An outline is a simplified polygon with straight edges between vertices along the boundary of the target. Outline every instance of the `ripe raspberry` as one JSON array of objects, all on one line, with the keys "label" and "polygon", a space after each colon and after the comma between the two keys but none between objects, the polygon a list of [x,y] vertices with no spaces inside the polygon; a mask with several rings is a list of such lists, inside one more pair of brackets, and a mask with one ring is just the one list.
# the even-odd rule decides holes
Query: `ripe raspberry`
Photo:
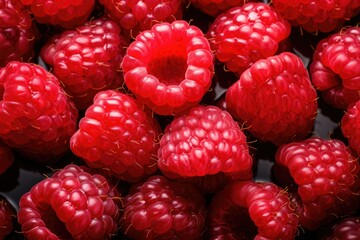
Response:
[{"label": "ripe raspberry", "polygon": [[[330,223],[335,216],[340,217],[355,212],[360,204],[360,169],[359,162],[342,141],[334,139],[328,140],[317,138],[310,138],[305,140],[282,145],[278,149],[275,156],[276,163],[288,169],[289,173],[297,185],[297,192],[301,200],[300,223],[304,228],[313,230],[324,224]],[[278,175],[275,171],[275,177]]]},{"label": "ripe raspberry", "polygon": [[294,1],[282,0],[272,0],[271,2],[274,9],[278,12],[294,26],[299,26],[309,32],[330,32],[341,28],[345,21],[359,13],[360,7],[360,0],[345,0],[347,1],[339,0],[326,1],[316,0],[298,0]]},{"label": "ripe raspberry", "polygon": [[261,0],[191,0],[190,3],[198,9],[203,12],[211,16],[215,17],[219,15],[220,13],[224,12],[233,7],[243,6],[245,4],[249,2],[258,2]]},{"label": "ripe raspberry", "polygon": [[323,99],[336,108],[346,109],[348,105],[360,99],[359,91],[360,89],[360,27],[351,27],[333,34],[321,40],[317,45],[313,56],[313,60],[310,66],[311,79],[315,87],[326,97]]},{"label": "ripe raspberry", "polygon": [[131,43],[123,60],[122,66],[125,75],[124,77],[126,85],[135,95],[140,101],[146,105],[156,113],[162,115],[171,115],[184,112],[201,101],[202,98],[210,87],[214,69],[213,58],[209,44],[207,40],[200,29],[195,26],[191,26],[185,21],[179,20],[171,23],[160,23],[153,26],[151,30],[144,31],[136,37],[135,41]]},{"label": "ripe raspberry", "polygon": [[252,175],[252,158],[249,153],[249,149],[246,141],[246,137],[238,125],[232,118],[229,113],[214,106],[198,106],[189,110],[186,114],[176,117],[166,128],[160,142],[160,147],[158,153],[159,160],[158,165],[161,171],[170,178],[203,176],[210,175],[215,175],[219,173],[224,173],[236,179],[250,179]]},{"label": "ripe raspberry", "polygon": [[204,232],[206,212],[204,199],[197,189],[190,184],[171,181],[162,176],[155,175],[149,178],[143,183],[132,188],[129,194],[124,199],[124,212],[120,224],[125,234],[136,240],[150,239],[185,239],[189,240],[196,239],[201,239],[202,232]]},{"label": "ripe raspberry", "polygon": [[24,194],[19,201],[18,221],[21,225],[23,233],[27,239],[108,239],[116,233],[118,220],[120,218],[118,201],[119,195],[117,191],[102,175],[90,172],[86,167],[70,164],[54,173],[54,175],[41,181],[32,187],[30,191]]},{"label": "ripe raspberry", "polygon": [[12,205],[9,202],[4,196],[0,196],[0,239],[7,239],[6,236],[7,236],[14,231],[14,224],[16,220],[16,212]]},{"label": "ripe raspberry", "polygon": [[120,66],[128,44],[128,39],[121,35],[121,28],[114,22],[105,18],[101,18],[87,22],[75,30],[67,30],[61,34],[57,35],[44,46],[41,51],[41,56],[47,64],[52,65],[54,75],[57,76],[64,86],[65,91],[72,97],[76,105],[79,109],[86,109],[92,102],[93,98],[97,92],[108,89],[113,89],[121,87],[123,83],[123,75],[120,70]]},{"label": "ripe raspberry", "polygon": [[74,28],[84,23],[90,15],[94,8],[95,4],[95,0],[64,0],[60,1],[52,0],[20,0],[31,12],[33,14],[36,21],[42,24],[47,24],[59,26],[65,28]]},{"label": "ripe raspberry", "polygon": [[343,116],[342,117],[340,127],[341,125],[341,130],[344,136],[348,141],[350,147],[360,156],[360,100],[355,103],[349,106],[347,110]]},{"label": "ripe raspberry", "polygon": [[273,55],[277,52],[280,42],[288,37],[291,31],[290,24],[285,20],[268,5],[261,2],[258,3],[250,2],[240,7],[234,7],[216,17],[213,23],[211,24],[207,33],[211,47],[218,61],[225,63],[227,69],[233,72],[241,73],[248,68],[255,62],[260,59],[266,58]]},{"label": "ripe raspberry", "polygon": [[[3,143],[0,140],[0,175],[6,172],[12,165],[14,161],[14,156],[12,150]],[[0,239],[2,239],[1,236]]]},{"label": "ripe raspberry", "polygon": [[209,229],[210,239],[266,239],[270,240],[273,239],[290,240],[294,239],[297,233],[298,223],[298,214],[289,199],[289,194],[284,190],[271,183],[262,183],[247,181],[236,181],[231,183],[222,191],[217,193],[212,200],[209,213]]},{"label": "ripe raspberry", "polygon": [[120,24],[127,34],[135,38],[141,31],[152,29],[151,28],[154,24],[162,22],[168,22],[170,23],[178,19],[182,19],[182,13],[183,9],[182,6],[183,0],[164,0],[160,1],[144,0],[100,0],[100,3],[104,5],[105,11],[109,17]]},{"label": "ripe raspberry", "polygon": [[152,118],[150,113],[143,110],[136,100],[129,96],[122,93],[110,90],[100,92],[95,96],[93,105],[88,108],[85,113],[85,117],[80,120],[79,128],[70,141],[70,146],[74,154],[84,159],[86,163],[92,167],[101,168],[108,168],[111,173],[124,180],[133,182],[153,173],[157,170],[157,160],[156,156],[158,148],[157,140],[161,130],[156,121]]},{"label": "ripe raspberry", "polygon": [[323,238],[323,240],[337,240],[335,239],[344,240],[353,240],[360,239],[360,217],[347,217],[342,220],[338,223],[334,225],[331,232],[327,237]]},{"label": "ripe raspberry", "polygon": [[4,67],[8,62],[13,61],[22,61],[26,62],[30,61],[34,54],[34,45],[37,35],[36,28],[32,21],[30,14],[18,0],[0,0],[0,7],[1,11],[0,18],[0,67]]},{"label": "ripe raspberry", "polygon": [[78,113],[72,102],[67,98],[56,77],[38,65],[13,61],[0,70],[0,136],[5,143],[10,146],[17,149],[27,158],[32,159],[40,163],[48,163],[49,160],[53,160],[69,150],[69,140],[76,129],[77,119]]}]

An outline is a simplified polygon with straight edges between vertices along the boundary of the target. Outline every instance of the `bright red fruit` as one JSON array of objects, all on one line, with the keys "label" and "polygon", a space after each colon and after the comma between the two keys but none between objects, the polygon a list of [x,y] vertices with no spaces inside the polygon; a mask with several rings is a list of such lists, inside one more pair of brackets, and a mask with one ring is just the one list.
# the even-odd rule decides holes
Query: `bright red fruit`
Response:
[{"label": "bright red fruit", "polygon": [[178,116],[167,126],[161,139],[158,154],[159,159],[158,164],[160,170],[167,176],[172,178],[187,177],[199,177],[223,173],[235,179],[250,179],[252,176],[252,160],[246,140],[246,137],[238,125],[233,119],[228,112],[222,110],[214,106],[198,106],[190,109],[186,114]]},{"label": "bright red fruit", "polygon": [[33,15],[36,21],[42,24],[56,25],[65,28],[74,28],[80,25],[85,22],[92,12],[95,4],[95,0],[63,0],[59,1],[53,0],[20,0],[30,11]]},{"label": "bright red fruit", "polygon": [[279,47],[279,43],[290,35],[291,28],[289,23],[285,20],[268,5],[261,2],[258,3],[250,2],[240,6],[231,8],[225,12],[216,17],[213,23],[211,24],[207,33],[208,38],[217,60],[225,64],[228,70],[240,74],[258,60],[266,58],[275,54]]},{"label": "bright red fruit", "polygon": [[347,217],[342,220],[338,223],[333,225],[332,230],[326,237],[322,238],[322,240],[353,240],[360,239],[360,217]]},{"label": "bright red fruit", "polygon": [[26,158],[30,158],[40,163],[46,163],[56,158],[65,153],[69,150],[69,141],[76,129],[78,112],[71,100],[67,97],[58,80],[55,76],[38,65],[13,61],[0,70],[0,137],[6,144],[19,150]]},{"label": "bright red fruit", "polygon": [[53,68],[53,73],[62,83],[66,92],[72,97],[76,105],[80,109],[85,109],[90,106],[96,93],[103,90],[121,88],[123,83],[123,74],[120,67],[124,55],[129,42],[127,38],[121,35],[122,31],[119,25],[114,21],[104,18],[100,18],[87,22],[73,30],[68,30],[55,36],[44,45],[41,51],[41,56],[45,62]]},{"label": "bright red fruit", "polygon": [[44,239],[110,239],[116,233],[118,220],[120,216],[119,201],[120,196],[115,188],[102,175],[90,172],[86,167],[70,164],[59,170],[50,177],[43,180],[32,187],[30,191],[24,194],[21,198],[19,204],[18,217],[18,221],[21,225],[25,237],[30,240]]},{"label": "bright red fruit", "polygon": [[348,141],[349,142],[349,146],[360,156],[360,100],[355,103],[350,105],[349,106],[347,110],[342,117],[340,126],[342,132],[344,136]]},{"label": "bright red fruit", "polygon": [[146,112],[131,96],[111,90],[99,92],[95,97],[93,104],[86,110],[85,115],[80,121],[78,131],[71,137],[70,146],[74,154],[83,158],[87,164],[92,167],[108,169],[111,174],[115,175],[120,179],[133,182],[153,173],[157,170],[157,162],[158,138],[161,131],[159,126],[155,119],[153,119],[150,112]]},{"label": "bright red fruit", "polygon": [[211,202],[209,213],[209,235],[211,240],[230,239],[236,239],[273,240],[277,239],[286,240],[293,240],[297,234],[298,222],[298,214],[294,205],[290,202],[288,192],[272,183],[263,183],[247,181],[236,181],[229,184],[224,190],[217,193],[214,197]]},{"label": "bright red fruit", "polygon": [[8,62],[13,61],[19,61],[21,60],[26,62],[31,60],[34,55],[34,45],[37,38],[37,33],[36,28],[32,21],[30,14],[18,0],[0,0],[0,7],[1,11],[0,18],[0,67],[4,67]]},{"label": "bright red fruit", "polygon": [[358,14],[360,9],[360,0],[334,0],[330,1],[314,0],[295,0],[291,1],[287,0],[272,0],[271,3],[275,10],[278,12],[294,26],[299,26],[306,31],[311,32],[330,32],[337,29],[340,29],[345,22]]},{"label": "bright red fruit", "polygon": [[[279,147],[276,153],[275,159],[277,164],[286,169],[294,181],[297,185],[297,192],[300,198],[300,224],[306,229],[316,229],[323,224],[328,224],[336,217],[340,217],[354,213],[360,204],[360,168],[358,160],[343,142],[335,139],[329,140],[314,137],[302,141],[285,144]],[[275,171],[275,176],[277,179],[277,174]],[[280,172],[281,176],[284,172]]]},{"label": "bright red fruit", "polygon": [[323,39],[317,44],[310,67],[311,79],[316,89],[322,93],[325,101],[336,108],[345,109],[347,108],[349,104],[353,103],[360,99],[359,93],[360,87],[360,27],[348,27]]},{"label": "bright red fruit", "polygon": [[178,20],[171,23],[160,23],[153,26],[150,30],[144,31],[137,36],[134,42],[131,43],[123,60],[122,66],[126,85],[134,94],[136,98],[156,113],[162,115],[172,115],[184,112],[201,101],[202,98],[209,89],[211,85],[211,80],[214,72],[213,56],[208,41],[198,27],[189,25],[186,21]]},{"label": "bright red fruit", "polygon": [[310,81],[308,73],[301,59],[297,56],[289,52],[285,52],[278,55],[257,61],[247,70],[241,75],[239,80],[228,89],[226,95],[226,101],[227,109],[232,115],[236,119],[242,122],[249,132],[262,141],[269,141],[277,145],[303,138],[307,136],[312,130],[314,126],[314,121],[317,114],[317,94]]},{"label": "bright red fruit", "polygon": [[186,240],[202,239],[202,234],[205,229],[206,208],[204,199],[197,189],[190,184],[171,181],[162,176],[155,175],[149,178],[143,183],[133,187],[128,195],[123,199],[124,205],[124,213],[121,220],[121,226],[126,235],[134,239],[139,240],[147,239],[150,240],[155,239],[159,240],[166,239],[188,239]]},{"label": "bright red fruit", "polygon": [[164,22],[171,22],[175,20],[179,20],[182,18],[183,4],[183,0],[164,0],[160,1],[152,0],[100,0],[100,3],[104,5],[105,11],[109,17],[120,24],[127,34],[135,38],[141,31],[148,30],[157,23]]},{"label": "bright red fruit", "polygon": [[0,239],[11,239],[5,237],[7,236],[14,231],[15,227],[14,228],[14,224],[16,221],[16,211],[6,198],[2,196],[0,196]]}]

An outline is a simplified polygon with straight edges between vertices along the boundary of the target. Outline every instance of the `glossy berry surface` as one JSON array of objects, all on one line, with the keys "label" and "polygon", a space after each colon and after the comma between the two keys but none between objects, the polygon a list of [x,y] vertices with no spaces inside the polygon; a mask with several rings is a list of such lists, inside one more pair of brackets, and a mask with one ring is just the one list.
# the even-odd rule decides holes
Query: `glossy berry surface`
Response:
[{"label": "glossy berry surface", "polygon": [[247,179],[251,178],[252,159],[246,141],[246,137],[240,128],[230,115],[230,114],[214,106],[198,106],[189,110],[186,114],[176,117],[166,128],[160,142],[158,167],[163,173],[170,177],[192,177],[210,175],[214,175],[222,172],[237,179]]},{"label": "glossy berry surface", "polygon": [[360,152],[360,100],[350,105],[347,110],[342,117],[340,124],[342,133],[349,143],[349,145],[359,156]]},{"label": "glossy berry surface", "polygon": [[281,188],[271,183],[261,183],[249,181],[236,181],[229,184],[224,190],[217,193],[212,200],[210,207],[209,218],[209,231],[210,239],[253,239],[257,240],[264,239],[277,239],[290,240],[295,238],[297,231],[299,222],[295,206],[293,206],[289,199],[289,194]]},{"label": "glossy berry surface", "polygon": [[157,161],[158,139],[160,132],[160,128],[157,122],[152,119],[151,114],[143,110],[140,104],[130,96],[113,90],[98,92],[94,99],[94,103],[86,110],[85,116],[80,121],[78,130],[72,137],[70,142],[71,150],[78,156],[83,158],[87,164],[95,168],[102,168],[109,169],[110,173],[116,175],[118,178],[133,182],[153,173],[157,170]]},{"label": "glossy berry surface", "polygon": [[317,112],[317,94],[310,81],[308,72],[305,67],[301,59],[296,55],[289,52],[285,52],[256,62],[240,76],[239,80],[229,87],[226,94],[226,102],[227,108],[234,118],[244,123],[250,133],[262,141],[268,141],[278,145],[298,139],[305,138],[312,130]]},{"label": "glossy berry surface", "polygon": [[294,142],[280,146],[276,153],[276,163],[288,169],[288,172],[297,185],[297,192],[301,199],[300,222],[303,227],[307,229],[316,229],[322,224],[327,224],[333,220],[334,216],[341,217],[354,212],[359,206],[359,178],[360,170],[359,163],[356,157],[342,141],[334,139],[329,140],[314,137],[298,142]]},{"label": "glossy berry surface", "polygon": [[41,56],[46,63],[53,69],[53,73],[62,83],[65,90],[72,98],[78,109],[85,109],[90,106],[96,93],[102,90],[121,88],[123,83],[123,75],[120,69],[121,62],[125,53],[125,49],[128,45],[128,39],[122,35],[122,31],[119,25],[115,22],[105,18],[99,18],[87,22],[73,30],[68,30],[56,35],[44,45],[41,51]]},{"label": "glossy berry surface", "polygon": [[360,239],[360,218],[358,217],[347,217],[342,220],[338,223],[333,225],[331,233],[328,234],[328,236],[324,237],[323,240],[332,240],[336,239],[343,240],[351,240]]},{"label": "glossy berry surface", "polygon": [[21,225],[23,233],[27,239],[100,239],[110,239],[112,235],[116,233],[117,227],[117,222],[120,215],[118,201],[119,195],[115,188],[109,184],[106,178],[99,174],[93,173],[85,167],[71,164],[56,172],[52,176],[41,181],[31,188],[29,192],[25,193],[21,198],[19,203],[18,220]]},{"label": "glossy berry surface", "polygon": [[78,111],[62,89],[58,80],[55,76],[41,67],[35,64],[13,61],[0,70],[0,136],[3,141],[10,146],[19,150],[26,158],[30,158],[37,162],[45,163],[48,161],[53,160],[69,151],[69,142],[70,138],[76,129]]},{"label": "glossy berry surface", "polygon": [[132,188],[129,193],[124,199],[124,213],[121,220],[121,226],[126,235],[135,239],[186,239],[190,240],[195,239],[201,239],[204,230],[206,213],[204,198],[195,187],[189,184],[171,181],[162,176],[154,175],[141,184]]},{"label": "glossy berry surface", "polygon": [[213,62],[213,58],[208,41],[204,36],[203,32],[197,27],[190,25],[185,21],[180,20],[170,23],[160,23],[153,26],[151,30],[144,31],[136,37],[135,41],[131,43],[123,60],[122,65],[126,85],[139,100],[157,114],[162,115],[172,115],[184,112],[201,101],[202,98],[210,87],[214,69]]},{"label": "glossy berry surface", "polygon": [[0,196],[0,239],[6,239],[15,228],[14,224],[16,221],[16,211],[12,205],[10,203],[4,196]]},{"label": "glossy berry surface", "polygon": [[207,35],[213,51],[217,60],[225,64],[228,70],[240,74],[258,60],[272,56],[277,52],[280,42],[288,37],[291,31],[289,23],[270,6],[261,2],[249,2],[242,6],[234,7],[217,16],[210,26]]},{"label": "glossy berry surface", "polygon": [[317,90],[318,90],[323,94],[326,101],[334,107],[346,110],[349,104],[353,103],[360,99],[358,92],[360,88],[360,27],[350,27],[334,33],[323,39],[317,44],[310,67],[311,80]]}]

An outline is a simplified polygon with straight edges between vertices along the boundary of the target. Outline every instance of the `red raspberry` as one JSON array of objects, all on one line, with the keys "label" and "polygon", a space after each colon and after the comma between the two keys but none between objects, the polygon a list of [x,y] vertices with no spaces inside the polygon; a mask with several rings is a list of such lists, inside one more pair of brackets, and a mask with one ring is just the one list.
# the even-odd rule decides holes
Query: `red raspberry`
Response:
[{"label": "red raspberry", "polygon": [[224,12],[233,7],[237,7],[242,6],[247,3],[250,2],[258,2],[261,0],[191,0],[190,3],[198,9],[203,12],[211,16],[218,16],[219,14]]},{"label": "red raspberry", "polygon": [[123,74],[121,71],[120,66],[128,44],[128,39],[121,35],[121,29],[118,24],[105,18],[101,18],[87,22],[74,30],[68,30],[56,36],[47,43],[41,50],[41,56],[47,64],[52,66],[54,75],[57,76],[64,86],[65,91],[72,97],[76,105],[79,109],[86,109],[91,103],[96,93],[102,90],[120,88],[123,83]]},{"label": "red raspberry", "polygon": [[[317,229],[320,225],[329,223],[335,216],[339,217],[351,214],[356,211],[360,204],[360,169],[359,162],[342,141],[334,139],[328,140],[317,138],[310,138],[305,140],[282,145],[278,149],[275,156],[276,163],[283,167],[287,168],[289,173],[297,185],[297,192],[301,199],[300,222],[305,229]],[[275,178],[278,173],[275,172]]]},{"label": "red raspberry", "polygon": [[229,113],[214,106],[198,106],[189,110],[186,114],[176,117],[166,128],[160,142],[160,147],[158,153],[159,160],[158,165],[161,171],[170,178],[185,177],[193,177],[219,174],[224,173],[236,179],[250,179],[252,175],[252,160],[246,140],[246,137],[240,128],[230,115]]},{"label": "red raspberry", "polygon": [[0,18],[0,67],[4,67],[8,62],[13,61],[19,61],[21,60],[26,62],[31,60],[34,55],[34,45],[37,35],[36,28],[32,21],[30,14],[18,0],[0,0],[0,7],[1,11]]},{"label": "red raspberry", "polygon": [[65,28],[74,28],[84,23],[90,15],[94,8],[95,4],[95,0],[64,0],[60,1],[52,0],[20,0],[31,12],[34,16],[36,21],[42,24],[46,24],[55,25]]},{"label": "red raspberry", "polygon": [[236,181],[231,183],[222,191],[217,193],[212,200],[209,213],[209,229],[210,239],[253,239],[257,240],[264,239],[271,240],[273,239],[290,240],[294,239],[297,233],[298,223],[298,214],[289,199],[289,194],[284,190],[271,183],[262,183],[247,181]]},{"label": "red raspberry", "polygon": [[83,158],[87,164],[92,167],[109,169],[110,173],[115,174],[118,178],[133,182],[153,173],[157,170],[157,160],[156,156],[158,148],[158,137],[161,130],[157,123],[152,117],[150,113],[143,110],[136,100],[129,96],[122,93],[110,90],[100,92],[95,96],[93,105],[88,108],[85,113],[85,117],[80,120],[79,128],[70,141],[70,146],[74,154]]},{"label": "red raspberry", "polygon": [[342,117],[341,122],[341,130],[344,136],[348,141],[350,147],[360,156],[360,100],[355,103],[350,105],[345,113]]},{"label": "red raspberry", "polygon": [[186,111],[193,106],[197,105],[210,87],[214,69],[213,58],[209,44],[207,40],[200,29],[195,26],[191,26],[185,21],[179,20],[171,23],[160,23],[153,26],[151,30],[144,31],[136,37],[135,41],[131,43],[123,60],[122,66],[125,75],[124,77],[126,85],[135,95],[140,101],[146,105],[156,113],[162,115],[171,115]]},{"label": "red raspberry", "polygon": [[331,232],[328,236],[323,238],[323,240],[335,240],[339,239],[340,240],[353,240],[360,239],[360,217],[347,217],[342,220],[338,223],[334,225]]},{"label": "red raspberry", "polygon": [[312,130],[314,126],[314,121],[317,114],[317,93],[311,84],[307,70],[299,57],[289,52],[285,52],[256,62],[239,77],[241,78],[227,90],[226,97],[226,103],[228,111],[232,114],[234,118],[241,121],[255,137],[263,141],[268,141],[278,145],[306,137]]},{"label": "red raspberry", "polygon": [[13,61],[0,70],[0,136],[6,144],[19,150],[26,158],[30,158],[40,163],[48,163],[49,160],[53,160],[69,150],[69,141],[76,129],[78,113],[74,105],[60,86],[58,79],[39,65],[28,63],[24,63]]},{"label": "red raspberry", "polygon": [[323,39],[317,44],[310,67],[311,79],[314,85],[324,96],[326,102],[337,108],[346,109],[349,104],[360,99],[358,91],[360,88],[360,27],[350,27],[350,28],[342,30]]},{"label": "red raspberry", "polygon": [[360,7],[360,0],[334,0],[330,1],[314,0],[295,0],[291,1],[287,0],[272,0],[271,2],[274,9],[278,12],[294,26],[299,26],[309,32],[330,32],[337,29],[340,29],[344,22],[359,13]]},{"label": "red raspberry", "polygon": [[125,234],[137,240],[147,239],[148,240],[155,239],[159,240],[164,239],[188,239],[186,240],[200,239],[204,230],[206,213],[204,198],[195,187],[189,184],[171,181],[162,176],[154,175],[141,184],[132,188],[129,194],[124,199],[124,212],[120,224]]},{"label": "red raspberry", "polygon": [[146,0],[100,0],[100,3],[104,5],[105,11],[108,15],[112,19],[120,24],[127,34],[135,38],[141,31],[152,29],[151,28],[154,24],[162,22],[172,22],[177,19],[182,19],[182,13],[183,9],[182,6],[183,0],[164,0],[160,1]]},{"label": "red raspberry", "polygon": [[14,231],[14,224],[16,220],[16,212],[12,205],[9,202],[4,196],[0,196],[0,239],[7,239],[9,238],[5,238]]},{"label": "red raspberry", "polygon": [[27,239],[108,239],[117,232],[117,224],[120,216],[118,203],[119,195],[115,188],[100,174],[92,173],[85,167],[78,166],[71,164],[58,171],[52,176],[41,181],[32,187],[29,192],[25,193],[21,198],[19,202],[18,221],[21,225],[23,233]]},{"label": "red raspberry", "polygon": [[[12,165],[14,161],[14,156],[12,150],[3,143],[0,140],[0,175],[6,172]],[[0,239],[2,239],[1,236]]]},{"label": "red raspberry", "polygon": [[207,33],[211,47],[218,61],[225,63],[227,69],[233,72],[241,73],[258,60],[274,55],[277,51],[279,47],[279,43],[290,35],[291,28],[289,23],[285,20],[268,5],[262,2],[256,3],[250,2],[240,7],[234,7],[216,17],[215,21],[211,24]]}]

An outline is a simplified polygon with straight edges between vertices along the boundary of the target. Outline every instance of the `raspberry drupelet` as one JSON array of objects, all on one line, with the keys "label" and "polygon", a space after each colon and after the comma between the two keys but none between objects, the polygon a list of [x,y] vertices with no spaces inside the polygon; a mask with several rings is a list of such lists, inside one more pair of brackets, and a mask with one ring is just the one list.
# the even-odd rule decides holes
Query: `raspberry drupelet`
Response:
[{"label": "raspberry drupelet", "polygon": [[209,40],[211,48],[214,52],[216,59],[220,62],[224,63],[229,71],[240,74],[258,60],[273,56],[278,51],[279,43],[287,38],[290,34],[291,28],[289,23],[270,6],[261,2],[250,2],[241,6],[233,7],[217,16],[210,26],[207,32],[207,36]]},{"label": "raspberry drupelet", "polygon": [[171,23],[160,23],[155,25],[149,30],[143,31],[136,37],[135,41],[131,43],[123,60],[122,66],[124,73],[124,79],[126,84],[129,89],[136,97],[140,101],[156,113],[160,115],[172,115],[181,113],[198,104],[210,87],[214,69],[213,56],[208,42],[203,33],[198,27],[189,25],[186,21],[178,20]]},{"label": "raspberry drupelet", "polygon": [[21,198],[19,202],[18,221],[21,226],[24,235],[28,240],[45,239],[53,240],[58,239],[110,239],[115,234],[117,230],[121,207],[119,194],[115,187],[111,185],[105,177],[99,174],[91,172],[87,167],[70,164],[57,171],[51,176],[41,181],[32,187],[29,192],[25,193]]},{"label": "raspberry drupelet", "polygon": [[120,225],[125,234],[135,240],[141,240],[145,239],[149,240],[182,239],[190,240],[201,239],[205,228],[206,211],[204,198],[195,187],[190,184],[167,180],[164,176],[154,175],[149,178],[144,182],[131,188],[129,193],[124,199],[124,212],[121,220]]},{"label": "raspberry drupelet", "polygon": [[328,234],[325,234],[328,236],[324,236],[321,240],[333,240],[337,239],[342,240],[353,240],[360,239],[360,217],[346,217],[339,222],[334,224],[332,227],[331,231],[327,231]]},{"label": "raspberry drupelet", "polygon": [[7,146],[1,141],[0,142],[0,175],[4,173],[11,167],[14,162],[14,155],[12,149]]},{"label": "raspberry drupelet", "polygon": [[0,137],[6,144],[20,152],[26,158],[31,159],[39,163],[46,163],[55,161],[62,155],[69,151],[69,142],[70,138],[75,132],[77,124],[78,112],[73,103],[68,97],[62,89],[58,80],[55,76],[40,66],[35,64],[12,61],[0,70]]},{"label": "raspberry drupelet", "polygon": [[108,169],[109,173],[119,178],[130,182],[134,182],[152,174],[157,170],[157,151],[159,147],[158,140],[161,130],[156,120],[152,118],[151,113],[145,109],[134,99],[130,96],[113,90],[101,91],[95,96],[93,104],[86,110],[85,115],[80,121],[78,130],[72,137],[70,141],[70,147],[74,154],[84,159],[89,166],[96,168]]},{"label": "raspberry drupelet", "polygon": [[16,215],[16,211],[15,209],[8,200],[8,199],[1,195],[0,196],[0,239],[10,239],[10,238],[6,236],[10,235],[15,229]]},{"label": "raspberry drupelet", "polygon": [[350,147],[356,152],[359,157],[360,155],[360,100],[358,100],[358,101],[352,104],[350,104],[347,110],[344,114],[341,119],[340,125],[343,135],[347,140],[349,144]]},{"label": "raspberry drupelet", "polygon": [[217,193],[213,198],[210,205],[208,217],[209,235],[209,240],[228,239],[234,239],[275,240],[279,239],[284,240],[292,240],[296,237],[299,222],[297,209],[290,200],[288,192],[272,183],[245,181],[235,181],[226,186],[225,189]]},{"label": "raspberry drupelet", "polygon": [[[329,140],[313,137],[298,142],[294,142],[282,145],[278,149],[275,156],[276,164],[287,171],[274,172],[275,179],[287,179],[281,175],[288,174],[296,185],[294,190],[299,196],[299,218],[301,226],[308,230],[313,230],[330,223],[336,218],[343,217],[355,213],[360,205],[360,168],[358,160],[351,150],[340,140],[333,139]],[[285,187],[288,183],[278,182],[281,186]],[[280,172],[280,177],[277,176]]]},{"label": "raspberry drupelet", "polygon": [[121,88],[123,84],[123,74],[120,68],[129,40],[122,33],[120,26],[115,22],[106,18],[99,18],[87,22],[73,30],[67,30],[60,34],[56,35],[43,46],[40,54],[44,61],[53,68],[53,73],[62,83],[65,90],[72,98],[78,109],[85,110],[92,102],[93,98],[97,92],[104,90]]}]

